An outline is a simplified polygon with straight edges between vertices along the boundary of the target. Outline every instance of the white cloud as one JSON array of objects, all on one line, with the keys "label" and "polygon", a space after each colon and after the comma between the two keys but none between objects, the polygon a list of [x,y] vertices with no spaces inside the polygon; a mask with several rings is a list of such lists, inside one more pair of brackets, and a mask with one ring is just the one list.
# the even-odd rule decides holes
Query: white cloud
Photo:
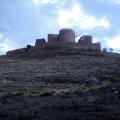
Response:
[{"label": "white cloud", "polygon": [[101,38],[97,37],[93,37],[93,43],[100,42]]},{"label": "white cloud", "polygon": [[36,44],[34,43],[30,42],[27,44],[34,46]]},{"label": "white cloud", "polygon": [[107,21],[105,17],[103,17],[100,21],[100,25],[103,26],[105,27],[103,28],[109,28],[110,27],[110,23]]},{"label": "white cloud", "polygon": [[111,3],[120,4],[120,0],[98,0],[100,1],[111,2]]},{"label": "white cloud", "polygon": [[71,16],[69,12],[64,10],[60,10],[59,12],[59,16],[58,21],[59,22],[61,26],[65,26],[68,27],[73,26],[73,23],[69,23],[71,22],[69,21],[71,18]]},{"label": "white cloud", "polygon": [[0,40],[2,38],[2,34],[0,34]]},{"label": "white cloud", "polygon": [[33,3],[38,5],[41,4],[48,4],[49,3],[54,4],[58,2],[58,0],[33,0]]},{"label": "white cloud", "polygon": [[12,50],[18,47],[17,44],[7,39],[4,40],[4,41],[0,43],[0,51],[5,52],[10,51],[8,50]]},{"label": "white cloud", "polygon": [[109,0],[114,3],[120,4],[120,0]]},{"label": "white cloud", "polygon": [[120,48],[120,34],[117,34],[115,37],[111,38],[105,37],[104,40],[106,40],[109,47],[115,48],[118,49]]},{"label": "white cloud", "polygon": [[79,25],[77,26],[83,29],[90,29],[98,26],[106,28],[109,28],[110,27],[110,23],[107,21],[105,17],[104,17],[99,20],[97,19],[93,16],[91,16],[85,13],[81,10],[80,6],[76,5],[75,4],[71,10],[66,10],[60,9],[58,12],[59,16],[58,17],[58,23],[63,27],[71,27],[75,25]]},{"label": "white cloud", "polygon": [[58,2],[58,0],[41,0],[42,5],[43,4],[45,4],[49,3],[54,4]]},{"label": "white cloud", "polygon": [[39,0],[33,0],[34,5],[35,4],[39,4]]},{"label": "white cloud", "polygon": [[120,4],[120,0],[111,0],[113,1],[119,4]]}]

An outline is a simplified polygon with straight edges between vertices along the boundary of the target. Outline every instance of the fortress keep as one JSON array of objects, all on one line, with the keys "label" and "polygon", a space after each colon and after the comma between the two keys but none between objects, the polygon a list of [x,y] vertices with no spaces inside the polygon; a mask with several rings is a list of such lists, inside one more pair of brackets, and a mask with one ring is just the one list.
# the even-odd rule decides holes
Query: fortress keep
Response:
[{"label": "fortress keep", "polygon": [[48,34],[48,43],[59,42],[63,43],[62,42],[64,43],[67,42],[75,42],[75,32],[73,30],[69,29],[61,29],[59,32],[59,34]]}]

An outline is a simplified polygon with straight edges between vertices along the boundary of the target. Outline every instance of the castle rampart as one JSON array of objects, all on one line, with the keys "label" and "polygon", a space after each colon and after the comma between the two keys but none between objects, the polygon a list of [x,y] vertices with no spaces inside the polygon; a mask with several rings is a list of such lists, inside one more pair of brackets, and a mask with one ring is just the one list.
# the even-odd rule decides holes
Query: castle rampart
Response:
[{"label": "castle rampart", "polygon": [[56,47],[56,48],[61,46],[65,48],[78,49],[80,51],[95,51],[100,52],[101,50],[101,46],[99,42],[97,43],[93,43],[89,44],[89,45],[84,43],[80,44],[81,43],[77,44],[79,43],[61,43],[63,42],[59,43],[55,42],[56,43],[52,43],[42,44],[38,46],[35,46],[40,49],[42,48],[51,47]]},{"label": "castle rampart", "polygon": [[[46,42],[44,38],[40,39],[36,39],[36,42],[34,47],[33,45],[31,49],[33,48],[37,48],[37,50],[40,49],[54,48],[56,49],[60,47],[68,48],[72,49],[76,49],[80,51],[93,51],[100,52],[101,50],[101,44],[100,42],[96,43],[92,43],[92,39],[93,39],[91,35],[85,35],[81,36],[79,40],[77,41],[79,42],[75,42],[75,32],[73,30],[69,29],[61,29],[59,32],[59,34],[48,34],[48,42]],[[16,54],[16,50],[12,50],[14,51],[9,51],[5,54],[12,54],[12,53]],[[20,51],[22,50],[17,50]]]},{"label": "castle rampart", "polygon": [[92,43],[92,39],[93,39],[91,35],[85,35],[81,36],[77,43],[75,41],[75,32],[71,29],[61,29],[59,32],[59,34],[48,34],[48,42],[45,44],[41,44],[37,45],[37,44],[34,46],[41,48],[48,46],[55,47],[59,46],[68,47],[74,49],[79,49],[81,51],[101,51],[101,46],[100,42],[96,43]]}]

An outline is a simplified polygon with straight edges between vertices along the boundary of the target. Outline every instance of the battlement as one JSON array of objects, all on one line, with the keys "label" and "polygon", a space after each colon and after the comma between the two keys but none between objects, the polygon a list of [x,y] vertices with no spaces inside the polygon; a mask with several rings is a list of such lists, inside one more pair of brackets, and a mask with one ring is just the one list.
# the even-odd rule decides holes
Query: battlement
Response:
[{"label": "battlement", "polygon": [[34,46],[40,49],[47,48],[48,47],[49,49],[49,47],[58,49],[56,48],[59,47],[57,48],[61,47],[73,49],[76,49],[80,51],[95,51],[100,52],[101,50],[101,46],[100,42],[96,43],[92,43],[88,44],[84,43],[61,43],[63,42],[59,43],[56,42],[52,43],[44,43],[37,46]]}]

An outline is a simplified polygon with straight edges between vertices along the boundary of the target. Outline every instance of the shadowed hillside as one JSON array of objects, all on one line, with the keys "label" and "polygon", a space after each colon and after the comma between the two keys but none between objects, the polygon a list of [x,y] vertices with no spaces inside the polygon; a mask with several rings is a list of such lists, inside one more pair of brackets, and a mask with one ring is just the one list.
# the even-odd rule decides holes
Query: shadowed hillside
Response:
[{"label": "shadowed hillside", "polygon": [[16,52],[18,53],[0,56],[0,107],[1,105],[0,116],[1,120],[14,119],[35,119],[39,120],[39,118],[47,120],[59,120],[63,119],[68,120],[73,120],[82,119],[86,120],[93,119],[120,119],[119,110],[120,112],[120,103],[119,99],[120,85],[119,81],[120,79],[120,55],[116,53],[90,52],[79,52],[78,50],[62,49],[61,48],[56,50],[47,48],[40,51],[33,49],[29,52],[25,53],[22,49]]}]

